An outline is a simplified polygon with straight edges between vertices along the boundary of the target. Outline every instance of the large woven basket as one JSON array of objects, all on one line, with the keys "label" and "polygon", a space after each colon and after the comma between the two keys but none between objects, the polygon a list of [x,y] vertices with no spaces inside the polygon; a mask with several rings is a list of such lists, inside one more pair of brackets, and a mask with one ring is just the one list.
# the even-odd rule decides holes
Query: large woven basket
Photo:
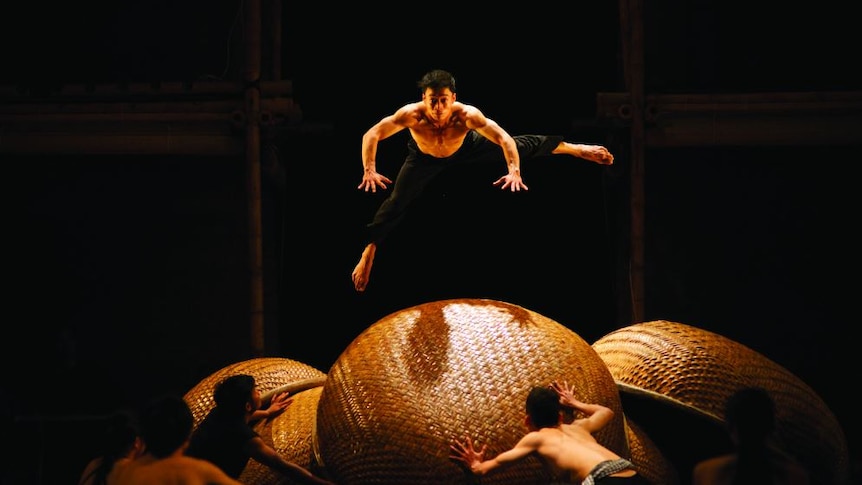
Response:
[{"label": "large woven basket", "polygon": [[[318,406],[316,428],[313,443],[317,461],[338,484],[474,484],[474,477],[463,467],[449,458],[451,441],[466,435],[487,446],[486,458],[512,447],[524,433],[525,399],[531,387],[561,380],[573,384],[580,400],[605,404],[616,412],[616,418],[596,436],[599,441],[622,456],[629,456],[620,396],[610,372],[591,346],[571,330],[548,318],[516,305],[493,300],[459,299],[427,303],[393,313],[370,326],[347,347],[329,371]],[[551,477],[538,460],[534,457],[481,478],[483,484],[515,484],[548,483]]]},{"label": "large woven basket", "polygon": [[815,483],[830,485],[843,485],[849,477],[849,454],[842,429],[832,412],[812,389],[789,371],[754,350],[721,335],[681,323],[659,320],[628,326],[607,334],[592,345],[611,373],[621,391],[648,397],[684,411],[696,413],[719,422],[724,421],[724,404],[736,390],[751,386],[762,387],[770,392],[776,404],[776,436],[778,444],[798,458],[812,473]]}]

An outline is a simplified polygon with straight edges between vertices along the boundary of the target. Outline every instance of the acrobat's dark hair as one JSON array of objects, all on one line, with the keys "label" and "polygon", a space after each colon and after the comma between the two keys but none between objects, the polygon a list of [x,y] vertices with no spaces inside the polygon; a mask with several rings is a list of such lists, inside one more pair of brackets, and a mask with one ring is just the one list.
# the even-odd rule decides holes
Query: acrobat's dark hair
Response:
[{"label": "acrobat's dark hair", "polygon": [[164,395],[153,399],[147,403],[141,415],[141,436],[145,444],[147,452],[158,458],[167,457],[181,447],[191,434],[194,422],[192,413],[186,402],[180,396]]},{"label": "acrobat's dark hair", "polygon": [[245,405],[252,399],[252,395],[256,385],[255,379],[253,376],[245,374],[238,374],[227,377],[216,386],[213,396],[217,406],[222,412],[234,414],[243,414],[245,411]]},{"label": "acrobat's dark hair", "polygon": [[456,84],[454,76],[450,72],[439,69],[435,69],[425,74],[417,83],[417,85],[422,92],[429,88],[436,91],[441,89],[448,88],[454,93],[456,92]]},{"label": "acrobat's dark hair", "polygon": [[763,442],[773,430],[775,425],[775,406],[771,396],[765,389],[757,387],[748,387],[736,391],[728,400],[726,404],[725,417],[727,425],[735,429],[742,441],[747,442]]},{"label": "acrobat's dark hair", "polygon": [[536,386],[531,389],[526,401],[526,411],[532,422],[538,428],[553,427],[559,423],[560,411],[559,395],[553,389],[543,386]]},{"label": "acrobat's dark hair", "polygon": [[736,391],[728,400],[726,404],[725,421],[730,430],[736,433],[737,463],[735,475],[731,483],[742,485],[752,483],[770,483],[772,474],[770,460],[766,459],[768,455],[768,438],[774,428],[775,411],[774,402],[769,394],[764,388],[750,387]]},{"label": "acrobat's dark hair", "polygon": [[136,414],[131,411],[119,410],[107,417],[105,432],[101,446],[99,455],[102,459],[96,468],[82,482],[89,480],[93,484],[102,485],[107,484],[107,477],[117,460],[127,455],[135,445],[137,438],[141,435]]}]

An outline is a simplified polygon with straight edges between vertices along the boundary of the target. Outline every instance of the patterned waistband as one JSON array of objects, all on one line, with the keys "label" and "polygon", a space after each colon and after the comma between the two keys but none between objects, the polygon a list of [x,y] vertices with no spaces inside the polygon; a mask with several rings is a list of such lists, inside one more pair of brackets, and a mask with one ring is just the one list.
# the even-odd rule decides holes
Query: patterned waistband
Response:
[{"label": "patterned waistband", "polygon": [[609,460],[603,461],[596,465],[590,472],[586,478],[582,481],[581,485],[594,485],[596,481],[627,469],[634,469],[633,463],[628,460],[620,458],[620,459]]}]

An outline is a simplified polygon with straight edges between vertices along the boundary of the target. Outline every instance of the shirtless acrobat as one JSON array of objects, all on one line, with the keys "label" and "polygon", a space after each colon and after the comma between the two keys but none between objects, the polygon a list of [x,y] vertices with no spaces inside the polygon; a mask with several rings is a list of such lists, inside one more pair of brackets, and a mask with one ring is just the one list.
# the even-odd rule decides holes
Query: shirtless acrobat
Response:
[{"label": "shirtless acrobat", "polygon": [[[378,245],[403,217],[410,205],[433,178],[451,165],[504,159],[508,169],[507,173],[495,181],[493,185],[516,192],[529,190],[521,176],[521,160],[542,156],[559,154],[572,156],[603,165],[613,165],[614,156],[604,147],[599,145],[574,144],[562,140],[562,136],[540,135],[510,135],[492,119],[486,117],[478,108],[456,101],[455,79],[448,71],[434,70],[424,75],[418,84],[422,94],[421,101],[407,104],[380,120],[362,136],[362,149],[363,177],[358,189],[373,192],[393,184],[393,191],[384,201],[367,227],[368,233],[367,243],[352,273],[352,279],[355,289],[360,292],[366,289]],[[407,128],[412,136],[408,141],[408,154],[394,182],[376,171],[377,143]]]}]

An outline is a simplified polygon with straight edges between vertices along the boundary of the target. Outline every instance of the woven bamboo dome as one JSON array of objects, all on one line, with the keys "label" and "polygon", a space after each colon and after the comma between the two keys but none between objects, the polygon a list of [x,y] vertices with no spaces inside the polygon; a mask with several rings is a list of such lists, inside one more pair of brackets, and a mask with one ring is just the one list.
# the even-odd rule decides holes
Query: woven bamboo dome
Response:
[{"label": "woven bamboo dome", "polygon": [[[531,387],[559,380],[572,384],[579,399],[602,403],[615,411],[617,417],[595,438],[622,456],[630,456],[618,388],[603,361],[580,336],[553,320],[514,304],[484,299],[453,299],[422,304],[390,314],[368,327],[340,355],[328,373],[318,405],[313,445],[317,463],[326,469],[328,476],[340,485],[363,484],[441,484],[450,485],[475,483],[471,473],[449,457],[451,440],[468,435],[480,443],[488,443],[488,458],[513,446],[526,431],[524,423],[525,399]],[[521,484],[549,482],[551,478],[536,457],[483,477],[482,484]]]},{"label": "woven bamboo dome", "polygon": [[214,388],[225,378],[232,375],[243,374],[252,375],[255,379],[256,385],[262,395],[262,399],[265,403],[275,392],[287,391],[294,393],[306,389],[322,385],[326,377],[325,373],[311,366],[291,359],[274,357],[264,357],[237,362],[224,367],[203,379],[184,395],[184,399],[193,411],[195,429],[215,405],[213,397]]},{"label": "woven bamboo dome", "polygon": [[681,323],[659,320],[625,327],[610,333],[596,341],[592,346],[607,366],[621,391],[647,397],[687,412],[696,413],[723,423],[725,401],[740,388],[756,386],[766,389],[772,395],[776,408],[776,436],[779,446],[795,456],[810,470],[815,483],[827,485],[844,485],[849,478],[849,455],[843,431],[833,413],[812,389],[789,371],[749,347],[721,335]]}]

